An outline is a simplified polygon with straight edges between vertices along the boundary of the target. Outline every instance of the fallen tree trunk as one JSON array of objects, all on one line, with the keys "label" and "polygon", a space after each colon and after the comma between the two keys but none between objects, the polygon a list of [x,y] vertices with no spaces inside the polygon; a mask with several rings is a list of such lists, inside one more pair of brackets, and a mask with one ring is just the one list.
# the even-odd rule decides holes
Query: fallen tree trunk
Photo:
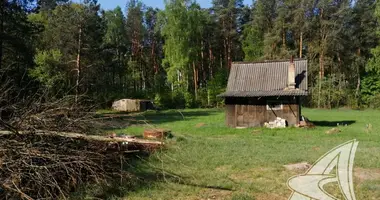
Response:
[{"label": "fallen tree trunk", "polygon": [[96,135],[87,135],[76,133],[65,132],[47,131],[39,130],[37,131],[20,131],[16,133],[9,131],[0,131],[0,136],[3,135],[19,134],[23,135],[28,134],[32,134],[44,136],[54,135],[64,137],[76,139],[81,139],[93,141],[106,142],[110,142],[110,143],[114,142],[118,142],[123,143],[123,142],[132,143],[142,144],[153,145],[164,145],[164,143],[159,141],[150,140],[134,138],[113,137],[108,137]]}]

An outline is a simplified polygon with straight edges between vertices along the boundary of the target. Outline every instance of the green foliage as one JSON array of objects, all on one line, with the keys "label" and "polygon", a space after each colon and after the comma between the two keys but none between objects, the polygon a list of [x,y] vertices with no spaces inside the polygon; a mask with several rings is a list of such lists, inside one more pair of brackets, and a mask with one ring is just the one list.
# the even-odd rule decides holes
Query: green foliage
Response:
[{"label": "green foliage", "polygon": [[263,55],[263,51],[264,47],[263,39],[264,37],[260,30],[257,26],[253,26],[251,27],[247,27],[244,31],[244,35],[245,37],[243,41],[243,50],[245,55],[244,60],[247,61],[256,61],[260,59]]},{"label": "green foliage", "polygon": [[380,46],[377,46],[371,50],[372,57],[368,62],[366,66],[366,71],[368,72],[380,74]]},{"label": "green foliage", "polygon": [[207,89],[207,96],[208,106],[214,106],[218,107],[223,104],[224,99],[218,97],[216,96],[224,92],[227,85],[227,80],[228,78],[227,73],[226,71],[222,71],[216,75],[213,79],[209,81]]},{"label": "green foliage", "polygon": [[363,82],[361,86],[361,93],[362,101],[367,105],[370,107],[376,108],[380,108],[379,100],[380,88],[380,78],[379,74],[375,73],[371,73],[364,77]]},{"label": "green foliage", "polygon": [[205,108],[210,107],[212,106],[209,104],[208,97],[208,89],[206,88],[200,88],[198,91],[197,96],[198,98],[196,103],[201,107]]},{"label": "green foliage", "polygon": [[[3,90],[8,90],[4,86],[10,86],[12,95],[7,98],[8,103],[12,103],[36,91],[37,87],[31,83],[31,77],[27,75],[27,70],[34,67],[33,59],[35,55],[35,46],[37,42],[36,39],[40,31],[41,26],[28,19],[28,13],[26,12],[25,5],[20,1],[1,1],[0,6],[0,87]],[[28,88],[24,88],[27,84]],[[1,104],[0,107],[4,107]]]},{"label": "green foliage", "polygon": [[182,109],[186,107],[186,105],[185,92],[178,90],[174,90],[172,93],[172,103],[170,107],[171,108],[181,109],[182,107]]},{"label": "green foliage", "polygon": [[172,99],[171,94],[170,92],[161,92],[156,94],[154,100],[154,104],[159,108],[164,109],[173,108],[173,103]]},{"label": "green foliage", "polygon": [[166,71],[168,75],[168,80],[172,83],[178,82],[178,75],[185,77],[190,73],[190,66],[196,59],[200,43],[193,43],[198,40],[202,33],[202,27],[199,23],[202,21],[201,16],[202,18],[199,5],[195,3],[187,5],[184,0],[174,0],[166,3],[166,9],[160,15],[161,21],[166,21],[161,31],[162,34],[165,39],[164,50],[165,57],[163,60],[163,65],[166,66]]},{"label": "green foliage", "polygon": [[[288,59],[292,56],[306,58],[310,61],[308,82],[312,93],[305,105],[328,107],[345,106],[356,107],[363,107],[372,105],[377,94],[377,79],[369,77],[380,73],[380,55],[378,27],[380,15],[379,2],[372,0],[359,0],[352,3],[347,0],[337,1],[333,3],[329,0],[311,1],[283,0],[255,0],[251,7],[243,5],[243,0],[213,0],[211,9],[203,9],[196,1],[184,0],[170,0],[165,2],[165,9],[161,10],[145,6],[141,0],[131,0],[127,2],[125,14],[120,6],[103,12],[96,0],[87,0],[82,3],[75,3],[64,0],[45,0],[37,2],[35,9],[31,9],[30,1],[10,1],[0,7],[0,31],[2,36],[0,40],[0,77],[10,77],[12,84],[19,89],[33,80],[37,80],[29,87],[56,90],[60,87],[60,92],[68,94],[86,94],[103,106],[119,98],[143,98],[155,100],[162,107],[209,107],[223,105],[223,100],[215,96],[225,91],[226,83],[231,63],[235,61],[256,61],[264,59]],[[321,82],[321,93],[319,93],[319,82]]]},{"label": "green foliage", "polygon": [[195,95],[189,92],[185,92],[184,96],[185,102],[185,107],[188,108],[194,108],[198,107],[197,104],[195,97]]},{"label": "green foliage", "polygon": [[118,7],[111,11],[106,11],[104,15],[106,24],[106,32],[104,38],[104,43],[114,46],[118,47],[126,44],[125,43],[127,38],[123,35],[126,33],[125,27],[126,28],[124,15],[120,7]]},{"label": "green foliage", "polygon": [[[343,77],[337,77],[336,75],[332,75],[323,79],[321,83],[317,79],[316,86],[312,88],[311,87],[312,95],[312,101],[314,106],[318,106],[318,100],[320,100],[320,103],[321,107],[326,108],[334,108],[339,107],[343,105],[347,105],[348,95],[350,94],[347,82],[344,81]],[[319,84],[321,84],[320,89],[319,91]]]},{"label": "green foliage", "polygon": [[62,55],[60,51],[58,50],[51,50],[49,51],[39,51],[35,57],[35,62],[37,66],[33,69],[30,70],[30,74],[33,78],[37,79],[40,83],[49,89],[53,89],[53,87],[62,86],[64,85],[65,77],[66,72],[65,71],[64,66],[60,63],[62,63]]},{"label": "green foliage", "polygon": [[369,97],[366,102],[366,105],[368,105],[368,107],[373,108],[379,109],[380,107],[380,94],[378,93],[374,95]]}]

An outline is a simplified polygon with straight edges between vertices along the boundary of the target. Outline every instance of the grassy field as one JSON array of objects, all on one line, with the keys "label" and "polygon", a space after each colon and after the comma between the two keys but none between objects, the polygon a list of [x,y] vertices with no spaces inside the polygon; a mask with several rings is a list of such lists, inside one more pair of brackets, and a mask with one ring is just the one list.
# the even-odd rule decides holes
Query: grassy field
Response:
[{"label": "grassy field", "polygon": [[[304,129],[292,128],[271,130],[267,129],[235,129],[225,127],[223,110],[213,109],[200,109],[198,110],[167,111],[156,112],[152,111],[133,117],[139,121],[131,125],[126,129],[118,129],[117,133],[141,135],[144,129],[154,127],[172,130],[174,137],[168,140],[168,149],[156,153],[150,157],[131,164],[129,170],[134,172],[139,179],[135,184],[118,188],[114,194],[116,199],[145,199],[210,199],[255,200],[287,199],[291,193],[286,184],[290,177],[303,173],[305,171],[288,171],[282,166],[287,164],[303,162],[313,163],[321,156],[336,146],[353,139],[357,139],[359,144],[355,159],[355,190],[357,199],[380,199],[380,112],[372,110],[364,111],[340,110],[322,110],[304,109],[302,113],[318,126],[314,129]],[[337,123],[348,125],[338,127],[342,132],[330,135],[324,132],[338,126]],[[332,186],[328,188],[334,193],[338,193],[336,187]],[[372,128],[367,128],[367,124],[371,124]]]}]

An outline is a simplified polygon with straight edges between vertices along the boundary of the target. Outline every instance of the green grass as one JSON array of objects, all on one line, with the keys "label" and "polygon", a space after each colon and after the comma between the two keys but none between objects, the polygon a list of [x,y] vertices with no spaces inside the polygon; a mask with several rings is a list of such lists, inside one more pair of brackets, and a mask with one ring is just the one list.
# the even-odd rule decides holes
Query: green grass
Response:
[{"label": "green grass", "polygon": [[[230,199],[234,200],[257,199],[287,199],[291,192],[286,185],[288,178],[303,172],[286,171],[283,165],[305,161],[313,164],[318,158],[334,147],[355,138],[360,142],[355,159],[355,170],[360,171],[364,169],[376,175],[368,178],[355,178],[355,191],[358,199],[380,199],[380,180],[372,180],[380,176],[380,146],[380,125],[380,112],[372,110],[363,111],[343,110],[325,110],[303,109],[303,114],[318,125],[316,129],[304,129],[292,128],[271,130],[262,128],[256,129],[234,129],[225,127],[223,110],[211,109],[199,110],[164,111],[158,112],[150,111],[136,117],[139,120],[145,120],[149,123],[141,121],[125,129],[117,130],[117,133],[141,135],[144,129],[154,127],[171,129],[175,138],[168,140],[168,149],[154,154],[147,159],[131,166],[129,170],[140,175],[139,185],[124,188],[122,199]],[[345,123],[349,126],[340,126],[341,133],[329,136],[326,131],[336,126],[337,123]],[[373,125],[371,131],[366,128],[367,124]],[[129,120],[128,116],[125,120]]]}]

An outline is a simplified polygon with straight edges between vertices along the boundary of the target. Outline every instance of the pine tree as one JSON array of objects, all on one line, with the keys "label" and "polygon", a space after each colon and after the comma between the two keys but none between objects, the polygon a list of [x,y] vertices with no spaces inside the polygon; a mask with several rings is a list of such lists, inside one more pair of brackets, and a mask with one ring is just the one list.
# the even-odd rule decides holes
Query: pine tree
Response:
[{"label": "pine tree", "polygon": [[[109,54],[110,60],[107,64],[111,69],[111,77],[112,82],[111,82],[113,86],[118,85],[121,85],[124,79],[125,71],[125,60],[124,56],[127,52],[127,40],[126,21],[122,11],[120,7],[118,7],[111,11],[106,11],[104,14],[104,18],[106,26],[105,35],[103,41],[104,48],[106,49]],[[118,77],[118,84],[117,83],[117,75]]]},{"label": "pine tree", "polygon": [[228,69],[230,69],[232,62],[234,58],[234,54],[236,53],[236,46],[241,46],[239,43],[238,30],[242,27],[239,27],[238,20],[241,15],[241,13],[243,6],[242,0],[213,0],[213,9],[217,17],[217,21],[219,22],[219,26],[221,30],[224,53],[225,63]]},{"label": "pine tree", "polygon": [[263,1],[265,0],[258,0],[254,2],[252,12],[253,12],[252,16],[252,21],[248,24],[244,32],[243,47],[245,55],[244,60],[248,61],[252,61],[259,60],[264,56],[264,51],[265,47],[264,43],[265,35],[269,33],[272,29],[274,25],[274,21],[276,16],[276,0]]},{"label": "pine tree", "polygon": [[128,67],[129,67],[129,71],[133,74],[134,93],[145,90],[147,82],[146,75],[146,70],[143,61],[143,38],[144,34],[143,19],[143,5],[141,1],[137,0],[130,0],[127,4],[127,10],[126,8],[127,15],[126,28],[127,32],[127,36],[129,40],[127,45],[130,47]]}]

